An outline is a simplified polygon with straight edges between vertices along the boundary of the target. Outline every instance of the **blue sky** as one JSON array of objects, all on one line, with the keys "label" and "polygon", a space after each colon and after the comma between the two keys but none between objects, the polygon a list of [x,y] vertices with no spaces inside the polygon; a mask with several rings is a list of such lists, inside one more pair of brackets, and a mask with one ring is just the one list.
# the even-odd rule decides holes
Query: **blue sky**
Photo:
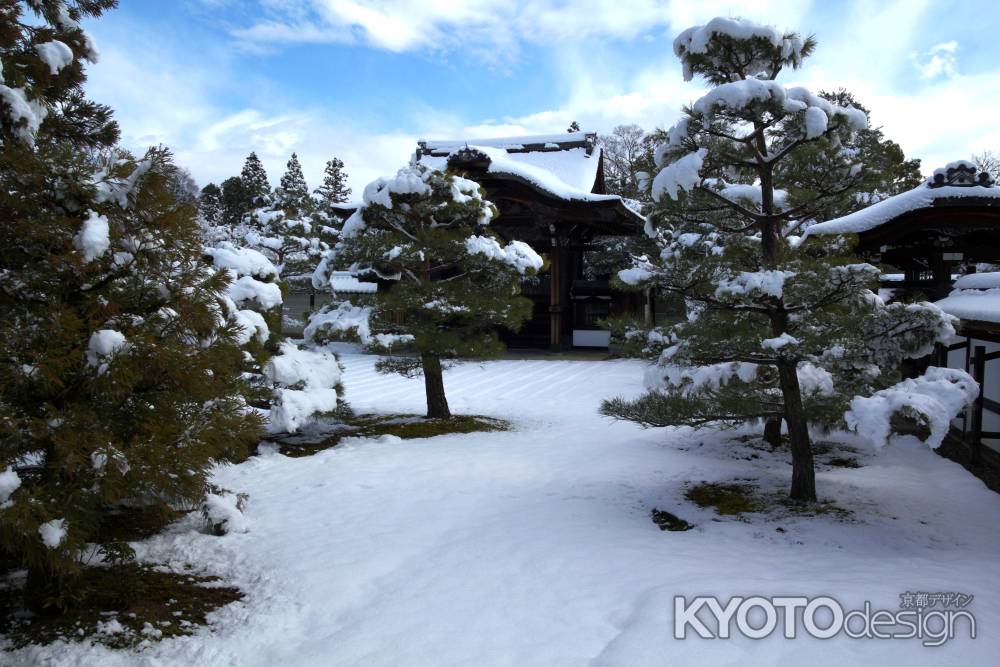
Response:
[{"label": "blue sky", "polygon": [[88,26],[102,53],[101,62],[90,68],[90,94],[116,109],[126,143],[138,150],[159,141],[171,146],[201,184],[238,173],[245,155],[255,149],[276,182],[291,151],[299,152],[309,182],[315,186],[326,160],[335,155],[344,159],[356,193],[370,180],[405,164],[418,138],[475,137],[563,131],[572,119],[587,129],[605,133],[618,123],[636,123],[648,129],[673,124],[680,106],[704,92],[699,82],[684,83],[670,44],[676,32],[719,15],[738,16],[817,36],[820,48],[801,70],[786,73],[782,81],[818,90],[845,86],[873,111],[873,120],[911,156],[923,159],[925,171],[985,149],[1000,150],[1000,13],[991,1],[812,2],[787,0],[671,2],[655,0],[394,0],[121,0],[121,7]]}]

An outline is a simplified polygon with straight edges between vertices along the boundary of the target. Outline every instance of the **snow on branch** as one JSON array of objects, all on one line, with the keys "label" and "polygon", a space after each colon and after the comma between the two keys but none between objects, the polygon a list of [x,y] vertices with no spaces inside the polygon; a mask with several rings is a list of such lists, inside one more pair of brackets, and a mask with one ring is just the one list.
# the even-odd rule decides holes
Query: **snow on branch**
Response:
[{"label": "snow on branch", "polygon": [[806,43],[796,33],[785,33],[772,26],[756,23],[740,18],[715,17],[704,25],[694,26],[683,31],[673,41],[673,50],[676,56],[681,59],[684,69],[684,80],[691,81],[695,72],[691,62],[691,56],[711,56],[712,52],[720,46],[718,38],[742,41],[761,40],[770,52],[747,64],[748,74],[756,74],[765,67],[774,65],[773,60],[778,57],[781,63],[790,64],[794,67],[799,66],[806,51]]},{"label": "snow on branch", "polygon": [[728,296],[736,296],[757,295],[781,298],[783,294],[784,284],[787,279],[795,276],[795,272],[776,270],[765,270],[754,272],[742,272],[733,278],[721,280],[715,292],[716,299]]},{"label": "snow on branch", "polygon": [[916,420],[930,431],[924,443],[935,450],[942,442],[949,429],[950,421],[977,398],[980,387],[969,374],[961,370],[931,366],[922,377],[904,380],[892,387],[877,392],[869,397],[855,396],[851,402],[850,409],[844,416],[848,427],[869,440],[875,447],[880,448],[889,443],[892,436],[892,419],[896,415]]},{"label": "snow on branch", "polygon": [[543,260],[528,244],[516,240],[503,247],[494,238],[474,235],[467,238],[465,242],[466,249],[470,255],[483,255],[489,259],[509,265],[523,275],[529,270],[537,272],[543,266]]},{"label": "snow on branch", "polygon": [[702,148],[685,156],[663,168],[653,181],[652,186],[652,197],[659,202],[665,192],[672,199],[677,199],[680,190],[691,191],[701,183],[700,171],[708,152],[706,148]]},{"label": "snow on branch", "polygon": [[90,262],[103,254],[110,248],[109,225],[107,217],[88,209],[86,218],[80,230],[74,238],[74,247],[83,254],[84,262]]}]

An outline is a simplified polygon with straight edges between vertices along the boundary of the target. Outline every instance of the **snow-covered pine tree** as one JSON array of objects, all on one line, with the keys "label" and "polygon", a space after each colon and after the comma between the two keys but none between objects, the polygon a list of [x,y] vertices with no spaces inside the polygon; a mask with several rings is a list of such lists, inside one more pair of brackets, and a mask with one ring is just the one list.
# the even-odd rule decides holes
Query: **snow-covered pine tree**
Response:
[{"label": "snow-covered pine tree", "polygon": [[319,238],[319,232],[314,230],[314,224],[310,217],[289,215],[282,209],[276,206],[252,210],[244,219],[244,226],[246,230],[240,243],[263,253],[267,258],[276,264],[283,278],[310,275],[329,246]]},{"label": "snow-covered pine tree", "polygon": [[[885,304],[869,289],[876,285],[879,269],[856,261],[846,239],[808,238],[804,243],[798,233],[833,201],[851,193],[869,191],[880,176],[866,164],[865,145],[858,135],[868,124],[863,111],[834,104],[801,88],[787,88],[775,81],[784,67],[797,67],[815,48],[814,40],[742,20],[718,18],[680,33],[673,45],[687,80],[702,75],[713,88],[687,109],[656,154],[659,172],[651,185],[656,204],[646,231],[662,245],[659,257],[637,259],[633,267],[618,273],[624,284],[648,285],[685,298],[689,319],[665,330],[651,332],[647,351],[659,361],[648,377],[651,391],[637,400],[611,399],[602,404],[602,413],[652,426],[738,424],[749,420],[784,419],[788,428],[793,468],[790,498],[812,502],[816,495],[809,425],[842,426],[855,401],[894,384],[902,358],[922,355],[953,331],[947,316],[930,304]],[[893,394],[894,408],[883,411],[885,420],[899,413],[933,427],[927,442],[935,447],[960,403],[907,401],[905,393]],[[954,390],[964,398],[970,379],[962,372],[938,373],[923,379],[939,392]]]},{"label": "snow-covered pine tree", "polygon": [[326,163],[322,185],[315,190],[315,194],[321,208],[327,208],[333,204],[346,203],[352,191],[347,185],[347,174],[344,170],[345,165],[339,158],[335,157]]},{"label": "snow-covered pine tree", "polygon": [[567,129],[567,133],[573,133],[580,132],[581,130],[579,123],[575,120],[571,122],[571,123]]},{"label": "snow-covered pine tree", "polygon": [[306,217],[312,208],[312,201],[306,181],[298,158],[296,153],[292,153],[275,195],[275,206],[285,212],[289,217]]},{"label": "snow-covered pine tree", "polygon": [[142,504],[152,509],[201,500],[212,461],[243,456],[262,431],[260,419],[246,411],[239,372],[242,354],[236,342],[237,330],[220,317],[220,296],[227,286],[227,276],[204,270],[194,205],[178,203],[171,189],[176,170],[166,149],[152,149],[140,160],[113,146],[117,133],[109,109],[83,100],[83,58],[93,59],[91,42],[77,21],[97,16],[114,3],[44,1],[12,3],[0,15],[4,83],[0,87],[0,180],[5,184],[0,199],[0,360],[0,555],[28,570],[27,598],[41,605],[68,606],[76,599],[82,561],[97,551],[112,560],[128,559],[131,549],[100,530],[118,508]]},{"label": "snow-covered pine tree", "polygon": [[381,281],[378,292],[371,306],[356,306],[346,301],[327,308],[312,317],[305,336],[319,342],[349,332],[374,349],[414,349],[418,356],[385,358],[376,365],[380,371],[424,375],[428,418],[447,418],[451,416],[443,385],[442,360],[489,357],[503,350],[496,329],[502,326],[515,331],[531,313],[531,301],[519,296],[521,279],[541,269],[542,259],[526,244],[516,241],[502,247],[488,227],[497,211],[484,197],[477,183],[452,173],[445,173],[417,164],[400,170],[395,176],[374,181],[365,188],[362,207],[345,223],[341,240],[317,268],[313,284],[318,288],[328,287],[332,269],[349,269],[355,276]]},{"label": "snow-covered pine tree", "polygon": [[240,177],[244,195],[251,208],[262,208],[270,205],[273,199],[270,184],[264,167],[255,152],[251,152],[245,161]]},{"label": "snow-covered pine tree", "polygon": [[222,193],[219,187],[213,183],[209,183],[201,190],[198,201],[198,208],[200,214],[207,225],[214,226],[221,224],[223,211]]}]

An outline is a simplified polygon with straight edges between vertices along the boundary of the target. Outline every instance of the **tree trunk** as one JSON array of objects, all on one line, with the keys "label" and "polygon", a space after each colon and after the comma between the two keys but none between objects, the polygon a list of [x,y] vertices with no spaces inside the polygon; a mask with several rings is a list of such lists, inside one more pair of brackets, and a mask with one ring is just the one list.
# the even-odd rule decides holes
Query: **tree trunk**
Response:
[{"label": "tree trunk", "polygon": [[443,374],[440,359],[436,354],[422,353],[421,358],[424,378],[427,407],[427,418],[450,419],[451,415],[445,393],[443,381]]},{"label": "tree trunk", "polygon": [[772,447],[772,449],[777,449],[781,443],[781,432],[782,418],[768,418],[765,422],[763,437],[764,441]]},{"label": "tree trunk", "polygon": [[790,492],[790,498],[797,501],[810,502],[816,501],[815,475],[813,458],[805,413],[803,408],[795,361],[782,360],[778,363],[778,367],[785,412],[785,419],[788,429],[792,458],[792,480]]}]

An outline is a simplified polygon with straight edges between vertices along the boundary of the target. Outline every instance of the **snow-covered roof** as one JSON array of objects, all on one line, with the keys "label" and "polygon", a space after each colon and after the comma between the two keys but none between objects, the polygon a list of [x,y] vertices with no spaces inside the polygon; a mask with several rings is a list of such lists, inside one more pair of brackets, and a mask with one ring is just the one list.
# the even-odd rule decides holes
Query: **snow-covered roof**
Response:
[{"label": "snow-covered roof", "polygon": [[1000,190],[984,172],[976,177],[975,166],[964,160],[951,163],[934,172],[934,176],[912,190],[890,197],[849,215],[813,225],[807,230],[806,235],[819,234],[860,233],[874,229],[908,212],[946,204],[967,203],[971,205],[984,204],[1000,207]]},{"label": "snow-covered roof", "polygon": [[947,297],[936,302],[936,305],[946,312],[964,320],[971,320],[995,323],[1000,323],[1000,272],[991,272],[966,275],[956,280],[953,292]]},{"label": "snow-covered roof", "polygon": [[417,158],[420,163],[444,171],[451,154],[464,149],[476,149],[491,160],[486,173],[512,175],[523,179],[555,197],[566,200],[599,201],[618,200],[618,196],[595,194],[602,151],[596,144],[596,135],[592,133],[578,132],[555,135],[541,135],[500,138],[460,140],[431,140],[419,142]]},{"label": "snow-covered roof", "polygon": [[330,273],[329,285],[334,292],[339,294],[358,293],[365,294],[377,292],[377,283],[360,281],[348,271],[334,271]]}]

